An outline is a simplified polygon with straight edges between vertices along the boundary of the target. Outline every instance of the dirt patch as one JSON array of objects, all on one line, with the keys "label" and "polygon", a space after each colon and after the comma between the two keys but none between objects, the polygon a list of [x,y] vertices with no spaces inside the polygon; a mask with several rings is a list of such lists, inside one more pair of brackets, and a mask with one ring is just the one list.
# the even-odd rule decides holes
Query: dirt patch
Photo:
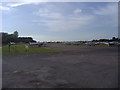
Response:
[{"label": "dirt patch", "polygon": [[49,46],[45,48],[54,48],[54,49],[58,48],[62,50],[62,49],[66,49],[68,51],[64,53],[46,53],[42,54],[26,55],[15,55],[3,56],[3,88],[75,88],[73,87],[80,88],[116,88],[118,84],[118,65],[117,67],[118,61],[118,55],[117,48],[115,47],[93,47],[87,46],[89,47],[71,46],[60,46],[52,45],[54,46]]}]

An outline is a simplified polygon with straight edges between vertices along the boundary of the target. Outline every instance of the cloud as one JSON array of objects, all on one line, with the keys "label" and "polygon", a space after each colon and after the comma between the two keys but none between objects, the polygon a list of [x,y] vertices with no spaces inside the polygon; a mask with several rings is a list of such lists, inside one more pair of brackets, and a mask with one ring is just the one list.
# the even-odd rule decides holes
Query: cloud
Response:
[{"label": "cloud", "polygon": [[27,4],[31,4],[29,3],[16,3],[12,4],[8,4],[7,6],[12,7],[16,7]]},{"label": "cloud", "polygon": [[120,0],[1,0],[1,2],[16,2],[27,1],[38,2],[42,2],[40,1],[45,2],[118,2]]},{"label": "cloud", "polygon": [[59,19],[63,18],[62,14],[57,12],[53,12],[53,11],[46,8],[41,9],[43,8],[39,9],[39,11],[37,12],[32,13],[35,15],[39,15],[38,16],[47,18],[52,19]]},{"label": "cloud", "polygon": [[117,13],[118,8],[117,4],[108,4],[107,6],[99,8],[96,10],[94,10],[94,13],[98,15],[116,15]]},{"label": "cloud", "polygon": [[[94,14],[99,15],[97,16],[102,16],[103,17],[102,20],[103,22],[111,26],[113,26],[117,27],[118,25],[118,8],[117,3],[112,4],[114,3],[110,4],[107,4],[106,6],[99,8],[95,10],[94,9]],[[98,20],[98,19],[97,18],[97,20]]]},{"label": "cloud", "polygon": [[[20,6],[30,4],[35,4],[36,5],[43,1],[44,0],[19,0],[15,2],[10,1],[12,2],[6,2],[8,3],[3,6],[1,2],[0,6],[0,10],[9,11],[14,8]],[[4,1],[4,3],[5,3],[5,2]]]},{"label": "cloud", "polygon": [[9,7],[16,7],[29,4],[38,4],[44,1],[42,0],[19,0],[15,3],[8,4]]},{"label": "cloud", "polygon": [[29,4],[38,4],[35,2],[18,2],[20,3],[15,3],[9,4],[6,6],[12,7],[16,7]]},{"label": "cloud", "polygon": [[[37,35],[39,36],[34,38],[40,40],[40,38],[42,38],[41,40],[52,38],[54,41],[57,36],[60,36],[56,34],[59,34],[61,35],[63,39],[59,38],[62,40],[64,40],[63,36],[64,37],[67,37],[68,34],[68,40],[71,36],[71,40],[74,37],[79,37],[81,38],[83,34],[84,36],[82,37],[90,37],[88,36],[94,37],[94,33],[96,36],[108,35],[107,31],[111,33],[112,32],[110,31],[115,32],[116,28],[113,27],[113,25],[117,25],[116,18],[117,13],[117,9],[115,9],[117,5],[118,4],[103,3],[105,4],[100,3],[96,3],[98,5],[93,5],[94,3],[53,3],[48,3],[37,5],[32,6],[34,2],[20,2],[16,3],[9,3],[9,5],[7,7],[10,8],[21,9],[18,13],[22,15],[15,14],[12,16],[19,17],[16,19],[18,19],[17,21],[21,20],[22,22],[19,23],[22,25],[24,25],[25,29],[23,30],[31,30],[31,35],[34,33],[36,33],[35,37]],[[25,8],[26,7],[18,8],[16,7],[21,6],[23,5],[28,6],[26,5],[30,4],[29,7]],[[33,20],[33,22],[31,26],[31,22],[27,23],[25,22],[29,20]],[[45,34],[45,36],[41,36],[40,34]],[[91,6],[94,9],[90,9]],[[24,18],[18,18],[22,16]],[[38,4],[39,3],[34,3],[34,4]],[[5,5],[4,3],[5,7],[6,7],[6,3]],[[33,15],[30,14],[34,13],[33,14]],[[20,26],[19,24],[18,26]],[[33,30],[34,32],[32,32]],[[56,35],[56,37],[54,36]],[[23,9],[24,8],[26,9]],[[49,36],[50,35],[52,36]]]},{"label": "cloud", "polygon": [[[56,8],[56,6],[53,6],[50,11],[49,7],[46,8],[45,6],[43,9],[43,7],[39,9],[39,11],[34,13],[34,14],[39,16],[42,20],[40,20],[36,23],[39,23],[40,26],[41,24],[45,26],[50,30],[55,31],[61,31],[78,30],[85,30],[90,29],[90,30],[94,28],[94,29],[106,27],[108,26],[115,27],[117,26],[117,7],[116,5],[118,4],[111,3],[113,4],[109,3],[104,6],[98,7],[94,7],[94,9],[92,9],[90,13],[86,13],[81,11],[83,10],[79,8],[75,9],[75,8],[71,10],[67,11],[66,7],[63,13],[60,9],[60,11],[54,11],[54,8]],[[62,7],[57,7],[57,9],[59,9]],[[82,7],[85,8],[87,7]],[[65,10],[66,9],[66,12]]]},{"label": "cloud", "polygon": [[11,8],[7,7],[0,6],[0,10],[5,11],[9,11],[10,9]]},{"label": "cloud", "polygon": [[50,29],[50,30],[57,31],[63,31],[76,30],[82,30],[82,28],[89,24],[90,24],[90,23],[92,19],[92,17],[90,16],[83,16],[75,18],[76,17],[67,17],[66,15],[67,20],[59,20],[55,22],[46,23],[47,25]]},{"label": "cloud", "polygon": [[42,25],[46,26],[49,30],[54,31],[62,31],[77,30],[82,30],[83,27],[87,27],[85,26],[89,24],[93,21],[93,17],[92,15],[88,15],[80,14],[78,13],[82,13],[82,9],[77,8],[77,9],[74,8],[70,10],[70,9],[62,7],[57,7],[56,5],[52,5],[51,8],[47,7],[40,7],[38,11],[37,11],[32,14],[39,16],[40,20],[33,20],[40,25]]},{"label": "cloud", "polygon": [[82,11],[82,9],[77,9],[73,11],[75,12],[73,13],[77,14],[80,14]]},{"label": "cloud", "polygon": [[40,26],[41,24],[47,27],[48,28],[50,29],[48,30],[55,31],[62,31],[77,30],[82,30],[82,28],[86,26],[87,25],[88,25],[92,22],[93,18],[94,17],[89,15],[87,16],[83,15],[79,16],[73,15],[67,15],[63,16],[62,14],[58,13],[55,15],[55,11],[53,14],[52,12],[49,16],[49,14],[43,15],[44,18],[48,18],[43,20],[39,20],[33,21],[39,24]]}]

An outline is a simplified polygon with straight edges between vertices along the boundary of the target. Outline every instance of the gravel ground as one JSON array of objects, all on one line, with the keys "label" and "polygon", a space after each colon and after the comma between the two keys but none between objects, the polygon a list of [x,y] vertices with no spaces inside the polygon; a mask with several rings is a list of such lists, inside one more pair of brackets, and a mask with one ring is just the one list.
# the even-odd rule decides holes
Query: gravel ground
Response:
[{"label": "gravel ground", "polygon": [[3,56],[3,66],[2,70],[3,74],[3,88],[117,88],[118,86],[118,56],[117,47],[106,47],[100,46],[102,47],[94,46],[77,46],[65,45],[53,44],[48,46],[44,48],[50,48],[64,50],[67,52],[57,53],[48,53],[29,55],[11,55]]}]

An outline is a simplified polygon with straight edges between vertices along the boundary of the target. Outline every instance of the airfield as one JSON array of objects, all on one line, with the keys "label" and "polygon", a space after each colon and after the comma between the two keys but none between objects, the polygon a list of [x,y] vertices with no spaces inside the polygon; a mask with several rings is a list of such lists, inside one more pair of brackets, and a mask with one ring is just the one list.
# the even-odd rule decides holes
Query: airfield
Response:
[{"label": "airfield", "polygon": [[15,55],[3,55],[2,66],[3,64],[2,68],[3,72],[2,71],[3,79],[2,77],[3,88],[117,88],[118,86],[118,47],[114,46],[90,46],[84,45],[86,46],[74,45],[53,44],[50,44],[45,47],[41,47],[43,48],[51,49],[62,50],[65,52],[60,52],[48,53],[50,52],[35,54]]}]

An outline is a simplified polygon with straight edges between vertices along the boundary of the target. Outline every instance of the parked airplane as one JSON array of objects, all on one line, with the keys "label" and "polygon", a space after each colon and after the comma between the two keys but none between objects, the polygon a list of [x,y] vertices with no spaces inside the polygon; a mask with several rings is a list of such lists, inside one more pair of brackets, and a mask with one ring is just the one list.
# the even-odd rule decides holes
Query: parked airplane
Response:
[{"label": "parked airplane", "polygon": [[70,44],[77,45],[82,44],[80,42],[72,41],[70,42],[64,42],[64,44]]},{"label": "parked airplane", "polygon": [[118,42],[112,41],[114,42],[109,42],[109,45],[120,45],[120,43]]},{"label": "parked airplane", "polygon": [[38,45],[38,43],[36,42],[29,42],[30,45]]},{"label": "parked airplane", "polygon": [[11,45],[17,44],[14,42],[10,42]]},{"label": "parked airplane", "polygon": [[86,41],[88,42],[84,43],[90,46],[95,46],[95,42],[90,41]]},{"label": "parked airplane", "polygon": [[30,45],[42,47],[40,46],[46,46],[48,44],[45,42],[29,42]]}]

